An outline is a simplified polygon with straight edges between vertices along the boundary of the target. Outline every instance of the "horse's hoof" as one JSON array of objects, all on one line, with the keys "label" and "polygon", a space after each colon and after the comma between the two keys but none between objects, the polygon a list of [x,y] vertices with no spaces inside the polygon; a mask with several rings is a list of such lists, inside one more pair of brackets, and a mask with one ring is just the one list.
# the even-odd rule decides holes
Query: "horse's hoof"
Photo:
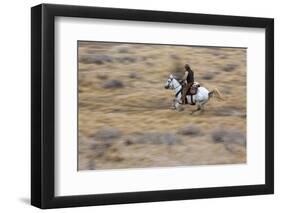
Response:
[{"label": "horse's hoof", "polygon": [[190,115],[194,115],[196,111],[197,113],[197,111],[196,109],[195,111],[191,111]]},{"label": "horse's hoof", "polygon": [[185,110],[183,109],[185,108],[181,107],[176,110],[179,112],[181,112]]},{"label": "horse's hoof", "polygon": [[200,115],[203,115],[205,111],[203,110],[201,110],[200,113]]}]

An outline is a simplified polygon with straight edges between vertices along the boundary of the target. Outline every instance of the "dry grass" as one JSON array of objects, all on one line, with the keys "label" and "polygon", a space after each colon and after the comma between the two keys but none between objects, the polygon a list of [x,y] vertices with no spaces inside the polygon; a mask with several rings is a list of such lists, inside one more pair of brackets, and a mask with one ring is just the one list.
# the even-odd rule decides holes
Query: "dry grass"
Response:
[{"label": "dry grass", "polygon": [[[238,48],[213,48],[181,46],[152,45],[89,42],[79,42],[79,169],[107,169],[161,166],[174,166],[239,163],[246,163],[246,145],[232,144],[230,150],[229,145],[213,142],[212,135],[218,128],[231,129],[246,135],[246,49]],[[179,76],[184,72],[183,66],[185,63],[189,63],[194,71],[196,80],[203,86],[209,89],[216,87],[221,91],[226,99],[223,103],[212,100],[206,105],[206,112],[202,115],[188,115],[195,106],[185,106],[185,111],[177,112],[170,109],[172,99],[174,95],[173,91],[163,89],[170,72]],[[138,134],[152,133],[167,133],[175,134],[182,142],[177,144],[130,143],[128,139]],[[111,139],[111,143],[98,155],[93,143],[101,144],[105,142],[94,137],[94,135],[103,128],[114,128],[121,133],[120,137]],[[190,135],[180,134],[179,130],[188,125],[200,128],[200,135]],[[119,86],[105,87],[113,81],[119,81]]]}]

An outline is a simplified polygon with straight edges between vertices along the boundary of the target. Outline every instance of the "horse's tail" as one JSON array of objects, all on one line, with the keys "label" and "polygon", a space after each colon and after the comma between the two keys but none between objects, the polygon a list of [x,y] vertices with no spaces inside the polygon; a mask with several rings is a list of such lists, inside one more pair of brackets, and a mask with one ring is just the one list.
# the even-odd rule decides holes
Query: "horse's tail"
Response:
[{"label": "horse's tail", "polygon": [[220,100],[225,100],[222,96],[222,95],[218,89],[216,88],[215,88],[210,92],[209,93],[209,98],[214,97],[219,99]]}]

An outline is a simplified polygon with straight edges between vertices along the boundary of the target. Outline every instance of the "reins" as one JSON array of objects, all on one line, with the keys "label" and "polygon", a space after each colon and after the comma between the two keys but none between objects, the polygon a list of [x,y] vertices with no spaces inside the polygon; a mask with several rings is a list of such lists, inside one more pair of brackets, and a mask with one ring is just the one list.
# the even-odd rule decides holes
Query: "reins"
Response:
[{"label": "reins", "polygon": [[[182,89],[182,88],[175,94],[175,98],[176,97],[181,93]],[[180,84],[179,86],[181,86]],[[175,89],[176,89],[176,88],[175,87]]]},{"label": "reins", "polygon": [[[183,88],[183,87],[176,93],[175,97],[176,97],[180,94],[178,93],[182,93],[181,92]],[[183,85],[179,84],[178,86],[174,88],[175,90],[179,87]],[[172,81],[169,83],[170,84]],[[173,80],[173,79],[172,78],[172,80]]]}]

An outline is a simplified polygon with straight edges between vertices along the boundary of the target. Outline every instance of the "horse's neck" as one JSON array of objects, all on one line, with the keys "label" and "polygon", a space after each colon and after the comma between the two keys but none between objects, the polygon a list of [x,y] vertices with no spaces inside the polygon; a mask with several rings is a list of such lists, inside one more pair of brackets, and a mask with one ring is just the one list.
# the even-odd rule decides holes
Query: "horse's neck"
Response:
[{"label": "horse's neck", "polygon": [[182,87],[178,81],[174,79],[174,86],[176,94],[182,89]]}]

